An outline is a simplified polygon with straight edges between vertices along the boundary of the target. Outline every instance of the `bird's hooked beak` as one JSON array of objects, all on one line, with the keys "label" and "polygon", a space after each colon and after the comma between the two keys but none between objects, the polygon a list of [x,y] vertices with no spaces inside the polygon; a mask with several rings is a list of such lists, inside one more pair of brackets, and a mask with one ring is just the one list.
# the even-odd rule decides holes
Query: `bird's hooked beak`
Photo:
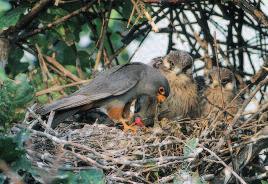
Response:
[{"label": "bird's hooked beak", "polygon": [[159,103],[163,103],[166,99],[167,97],[165,95],[158,93],[157,96],[157,102]]}]

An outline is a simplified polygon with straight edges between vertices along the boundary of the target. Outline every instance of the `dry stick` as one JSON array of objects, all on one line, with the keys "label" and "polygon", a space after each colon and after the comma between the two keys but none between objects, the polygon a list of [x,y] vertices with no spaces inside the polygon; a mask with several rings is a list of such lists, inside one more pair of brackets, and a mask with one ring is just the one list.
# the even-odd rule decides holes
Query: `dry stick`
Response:
[{"label": "dry stick", "polygon": [[245,142],[240,143],[233,146],[235,148],[236,148],[247,145],[247,144],[256,143],[261,140],[263,140],[268,139],[268,135],[261,135],[256,138],[254,137],[249,140]]},{"label": "dry stick", "polygon": [[36,47],[38,54],[38,58],[39,62],[42,75],[43,80],[47,85],[48,88],[47,80],[48,82],[48,74],[49,72],[46,64],[45,63],[43,56],[41,53],[41,51],[38,45],[36,43]]},{"label": "dry stick", "polygon": [[99,40],[99,48],[96,58],[94,69],[96,71],[98,68],[101,58],[103,51],[105,38],[108,27],[109,20],[111,13],[112,8],[113,0],[111,0],[110,4],[109,5],[107,16],[108,17],[104,17],[103,24],[100,37]]},{"label": "dry stick", "polygon": [[38,28],[26,34],[21,36],[18,40],[22,40],[27,39],[27,38],[42,32],[44,31],[52,28],[63,23],[73,17],[78,15],[83,12],[87,11],[97,0],[92,0],[92,1],[79,9],[74,11],[71,13],[58,19],[53,22],[46,25],[40,28]]},{"label": "dry stick", "polygon": [[251,182],[255,181],[256,180],[261,180],[266,178],[267,180],[268,174],[267,170],[266,172],[258,175],[246,178],[245,179],[246,181]]},{"label": "dry stick", "polygon": [[[38,121],[46,130],[50,131],[50,133],[54,134],[52,135],[57,135],[57,134],[54,130],[49,127],[48,126],[41,118],[40,116],[35,113],[32,109],[28,108],[27,107],[28,112],[37,120],[38,120]],[[27,127],[27,129],[31,130],[31,129]],[[24,126],[23,128],[25,128]]]},{"label": "dry stick", "polygon": [[221,78],[221,70],[219,65],[218,52],[218,46],[216,38],[216,32],[214,32],[214,44],[215,54],[218,71],[218,74],[221,92],[222,107],[225,107],[225,104],[223,96],[223,89],[221,83],[222,79]]},{"label": "dry stick", "polygon": [[[268,84],[268,78],[267,78],[263,80],[257,85],[257,87],[256,88],[244,102],[242,105],[242,106],[238,111],[235,116],[232,122],[232,123],[229,124],[229,126],[224,134],[228,136],[233,131],[233,127],[235,126],[238,121],[240,117],[243,113],[245,109],[250,102],[251,100],[261,88],[263,86],[267,84]],[[218,145],[220,146],[218,147],[221,147],[223,143]]]},{"label": "dry stick", "polygon": [[133,0],[131,0],[131,2],[133,6],[133,10],[136,10],[138,15],[133,24],[131,28],[130,27],[130,31],[138,22],[143,16],[142,12],[141,12],[139,7],[137,6],[142,4],[141,3],[139,0],[136,1],[136,2]]},{"label": "dry stick", "polygon": [[[59,70],[52,65],[48,63],[48,67],[51,69],[61,77],[65,79],[65,75]],[[63,89],[65,88],[62,89],[56,90],[54,91],[59,91],[61,94],[62,95],[66,96],[66,94]],[[56,84],[59,85],[60,85],[60,84],[59,80],[56,80]],[[54,87],[51,87],[51,88],[43,90],[44,91],[46,91],[52,88],[54,89]],[[79,82],[73,82],[76,83],[81,83]],[[58,89],[57,87],[60,87],[58,86],[55,87]],[[38,91],[37,93],[39,93]]]},{"label": "dry stick", "polygon": [[[220,84],[218,85],[220,85],[221,93],[222,103],[222,107],[225,108],[225,103],[223,95],[223,90],[221,82],[222,81],[221,76],[221,70],[219,65],[218,54],[218,46],[216,38],[216,32],[214,32],[214,43],[215,53],[216,61],[218,69],[218,75]],[[233,152],[233,148],[232,148],[230,135],[229,134],[226,136],[228,148],[230,153],[233,165],[234,166],[235,166],[235,162]],[[226,119],[227,121],[227,116]],[[234,169],[236,169],[235,167]]]},{"label": "dry stick", "polygon": [[[64,146],[65,145],[69,145],[75,147],[79,149],[84,150],[91,152],[95,155],[103,159],[108,160],[114,163],[119,164],[126,165],[134,167],[138,167],[139,168],[144,166],[140,164],[144,164],[154,162],[161,162],[162,160],[167,161],[171,161],[180,160],[182,161],[193,157],[175,156],[168,156],[161,158],[152,158],[140,160],[134,160],[132,161],[115,158],[102,154],[98,152],[94,149],[87,146],[76,143],[69,141],[62,140],[58,138],[47,133],[34,130],[30,129],[27,129],[34,134],[41,136],[43,136],[55,142]],[[21,128],[26,128],[20,125],[16,125]]]},{"label": "dry stick", "polygon": [[163,0],[165,1],[161,0],[143,0],[144,3],[159,3],[160,4],[164,2],[164,3],[173,4],[178,4],[187,3],[192,1],[193,2],[195,1],[193,0],[188,1],[190,0]]},{"label": "dry stick", "polygon": [[252,77],[250,81],[252,84],[255,84],[264,79],[268,74],[268,70],[266,68],[268,65],[268,56],[264,61],[262,68],[253,76]]},{"label": "dry stick", "polygon": [[[123,41],[123,46],[122,46],[113,53],[114,54],[109,57],[110,62],[111,60],[112,62],[114,58],[115,59],[128,45],[126,45],[130,43],[140,35],[141,35],[146,32],[150,29],[151,29],[151,27],[149,28],[150,27],[143,29],[139,29],[143,26],[147,24],[146,23],[145,21],[142,23],[138,25],[140,26],[137,26],[130,30],[130,32],[123,38],[122,43]],[[161,12],[162,12],[163,8],[160,8],[159,11],[158,11],[153,15],[156,16]],[[159,19],[159,20],[156,20],[156,22],[160,21],[161,18],[165,16],[166,14],[165,12]],[[139,31],[138,32],[138,33],[135,32]]]},{"label": "dry stick", "polygon": [[[114,158],[111,157],[97,152],[97,151],[92,148],[76,143],[69,141],[62,140],[56,137],[44,132],[42,132],[27,128],[27,130],[28,130],[34,134],[41,136],[43,136],[59,144],[64,145],[70,145],[80,149],[85,150],[91,152],[95,155],[100,157],[106,160],[108,160],[118,164],[128,165],[134,167],[144,167],[141,165],[138,164],[153,162],[151,161],[157,161],[161,160],[159,158],[155,158],[151,159],[141,160],[131,161]],[[186,159],[188,159],[184,157],[168,157],[167,160]],[[16,125],[20,128],[26,128],[20,125]]]},{"label": "dry stick", "polygon": [[72,154],[76,157],[90,164],[105,170],[108,170],[112,168],[113,167],[105,166],[104,166],[100,164],[94,160],[88,157],[82,155],[78,153],[74,153],[76,152],[66,150],[66,153],[68,153]]},{"label": "dry stick", "polygon": [[81,68],[81,63],[79,57],[77,57],[76,60],[76,68],[78,75],[80,79],[85,79],[83,72]]},{"label": "dry stick", "polygon": [[238,111],[229,127],[228,131],[226,132],[229,133],[233,130],[233,128],[234,126],[244,111],[246,107],[250,102],[251,100],[261,88],[263,86],[267,84],[268,82],[268,78],[267,78],[263,80],[256,86],[255,90],[250,94],[250,95],[244,102],[242,106]]},{"label": "dry stick", "polygon": [[[135,6],[133,6],[132,11],[129,17],[127,25],[127,28],[129,28],[129,26],[133,16],[134,16],[135,10],[136,10]],[[132,1],[132,3],[133,3],[133,2]],[[136,2],[135,1],[135,3],[136,3]]]},{"label": "dry stick", "polygon": [[159,32],[159,28],[157,27],[151,16],[146,10],[144,5],[143,2],[139,1],[142,3],[142,9],[143,13],[147,19],[152,28],[153,31],[155,32]]},{"label": "dry stick", "polygon": [[131,181],[128,179],[120,177],[114,176],[106,176],[106,178],[113,181],[117,181],[118,183],[118,181],[124,183],[138,184],[142,184],[143,183],[139,183]]},{"label": "dry stick", "polygon": [[47,125],[50,129],[51,127],[51,125],[53,121],[55,115],[55,111],[52,110],[49,115],[48,122],[47,120]]},{"label": "dry stick", "polygon": [[84,84],[89,82],[92,80],[81,80],[83,81],[76,82],[61,86],[54,86],[50,88],[40,91],[35,94],[36,96],[40,96],[45,94],[57,91],[60,91],[68,87],[77,86],[81,84]]},{"label": "dry stick", "polygon": [[261,22],[266,27],[268,27],[268,17],[266,17],[266,16],[262,11],[257,9],[257,8],[250,4],[245,0],[235,0],[231,2],[235,4],[236,4],[245,11],[252,15],[256,21]]},{"label": "dry stick", "polygon": [[57,62],[55,58],[49,56],[45,56],[46,60],[60,71],[65,75],[63,76],[65,76],[76,82],[80,82],[82,80],[76,76],[70,72],[70,71],[66,69],[58,62]]},{"label": "dry stick", "polygon": [[242,178],[230,167],[218,156],[212,151],[211,150],[207,148],[202,145],[198,145],[205,150],[210,153],[210,155],[214,156],[219,162],[220,163],[230,172],[243,184],[247,184],[246,183],[243,179],[244,178]]},{"label": "dry stick", "polygon": [[251,121],[258,115],[268,108],[268,102],[265,102],[267,103],[263,105],[259,110],[249,117],[245,123],[243,124],[247,124]]}]

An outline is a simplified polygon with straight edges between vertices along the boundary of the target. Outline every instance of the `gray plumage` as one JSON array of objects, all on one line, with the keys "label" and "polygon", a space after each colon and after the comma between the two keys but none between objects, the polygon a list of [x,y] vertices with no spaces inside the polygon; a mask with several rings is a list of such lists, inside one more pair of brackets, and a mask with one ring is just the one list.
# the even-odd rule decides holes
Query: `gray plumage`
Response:
[{"label": "gray plumage", "polygon": [[141,63],[131,63],[128,64],[117,66],[105,71],[100,73],[88,84],[69,96],[56,101],[50,104],[44,106],[36,110],[36,112],[42,115],[45,115],[52,111],[56,111],[62,117],[58,117],[59,121],[61,121],[67,117],[72,115],[82,110],[86,110],[105,106],[108,109],[117,106],[121,108],[125,108],[126,104],[130,103],[132,100],[141,95],[147,95],[155,98],[159,89],[159,87],[163,87],[167,96],[169,95],[169,85],[167,79],[163,76],[156,70],[153,68]]}]

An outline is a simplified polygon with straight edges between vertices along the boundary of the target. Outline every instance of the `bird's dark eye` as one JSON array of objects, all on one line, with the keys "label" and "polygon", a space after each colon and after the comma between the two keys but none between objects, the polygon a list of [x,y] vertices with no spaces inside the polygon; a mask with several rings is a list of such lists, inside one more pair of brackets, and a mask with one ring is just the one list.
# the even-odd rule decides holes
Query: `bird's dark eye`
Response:
[{"label": "bird's dark eye", "polygon": [[174,67],[175,66],[174,62],[170,62],[171,67]]},{"label": "bird's dark eye", "polygon": [[223,86],[227,84],[229,81],[227,79],[223,79],[222,78],[221,83]]},{"label": "bird's dark eye", "polygon": [[209,84],[213,82],[213,80],[210,74],[208,77],[208,80]]},{"label": "bird's dark eye", "polygon": [[164,95],[165,93],[165,91],[163,87],[160,87],[158,91],[159,91],[159,94]]}]

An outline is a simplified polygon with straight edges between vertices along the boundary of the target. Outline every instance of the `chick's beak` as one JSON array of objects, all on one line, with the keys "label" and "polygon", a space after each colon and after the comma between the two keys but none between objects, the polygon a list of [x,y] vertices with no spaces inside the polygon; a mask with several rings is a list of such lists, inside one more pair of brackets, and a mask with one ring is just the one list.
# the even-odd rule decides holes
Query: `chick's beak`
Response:
[{"label": "chick's beak", "polygon": [[211,88],[215,88],[219,86],[219,82],[217,81],[213,81],[211,85]]},{"label": "chick's beak", "polygon": [[166,100],[166,96],[163,95],[158,93],[157,96],[157,101],[158,103],[162,103]]},{"label": "chick's beak", "polygon": [[179,67],[175,67],[173,70],[176,75],[182,74],[181,73],[182,71]]}]

